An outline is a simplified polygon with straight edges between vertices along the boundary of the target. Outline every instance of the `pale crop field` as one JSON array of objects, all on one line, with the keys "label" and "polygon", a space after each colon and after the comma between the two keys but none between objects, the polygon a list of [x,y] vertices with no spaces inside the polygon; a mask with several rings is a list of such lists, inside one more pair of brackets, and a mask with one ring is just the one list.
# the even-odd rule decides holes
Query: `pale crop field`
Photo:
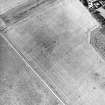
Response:
[{"label": "pale crop field", "polygon": [[[28,15],[20,20],[11,23],[12,19],[10,19],[10,23],[6,24],[5,20],[4,22],[7,27],[5,32],[5,29],[2,35],[4,39],[8,42],[15,51],[26,64],[26,65],[30,67],[33,73],[37,74],[37,75],[43,83],[52,93],[60,102],[66,105],[105,105],[105,93],[104,95],[105,89],[105,62],[103,56],[104,52],[100,53],[100,49],[96,49],[94,44],[95,42],[96,28],[100,27],[99,23],[94,19],[86,8],[77,0],[60,0],[55,3],[50,3],[48,2],[41,6],[37,8],[29,9],[27,13]],[[104,39],[100,30],[98,30],[97,35],[99,40]],[[9,13],[4,15],[8,17],[9,14],[11,14],[11,10]],[[105,42],[101,40],[99,44],[100,44]],[[32,105],[37,105],[33,103]],[[17,15],[18,17],[18,12]],[[41,104],[44,105],[46,104]]]}]

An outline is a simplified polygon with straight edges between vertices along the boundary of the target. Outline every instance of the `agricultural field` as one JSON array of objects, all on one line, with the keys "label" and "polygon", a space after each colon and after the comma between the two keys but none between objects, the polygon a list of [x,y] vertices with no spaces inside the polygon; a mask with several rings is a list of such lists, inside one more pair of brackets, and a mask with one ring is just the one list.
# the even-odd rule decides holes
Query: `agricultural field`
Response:
[{"label": "agricultural field", "polygon": [[[33,0],[22,3],[18,5],[13,8],[9,9],[5,12],[0,14],[0,32],[1,40],[0,45],[4,47],[0,51],[2,52],[1,55],[0,65],[1,71],[1,84],[0,82],[1,89],[1,93],[0,101],[1,105],[105,105],[105,57],[105,28],[100,23],[89,11],[79,0],[36,0],[38,1]],[[9,46],[5,52],[5,46]],[[3,91],[3,87],[4,88],[8,89]],[[8,98],[8,101],[5,99]]]}]

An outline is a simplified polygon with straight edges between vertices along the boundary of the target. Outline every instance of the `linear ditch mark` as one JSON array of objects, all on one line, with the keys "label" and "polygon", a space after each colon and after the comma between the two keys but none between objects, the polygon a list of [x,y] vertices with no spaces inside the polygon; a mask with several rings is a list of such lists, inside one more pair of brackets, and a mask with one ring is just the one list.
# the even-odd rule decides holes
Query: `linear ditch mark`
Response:
[{"label": "linear ditch mark", "polygon": [[43,0],[42,2],[42,0],[38,2],[34,2],[30,3],[31,2],[21,5],[21,6],[10,10],[5,13],[0,15],[0,18],[4,21],[7,26],[9,26],[18,22],[31,15],[36,9],[41,7],[41,6],[45,4],[46,7],[47,5],[55,3],[55,2],[59,0],[51,0],[53,1],[47,0]]}]

